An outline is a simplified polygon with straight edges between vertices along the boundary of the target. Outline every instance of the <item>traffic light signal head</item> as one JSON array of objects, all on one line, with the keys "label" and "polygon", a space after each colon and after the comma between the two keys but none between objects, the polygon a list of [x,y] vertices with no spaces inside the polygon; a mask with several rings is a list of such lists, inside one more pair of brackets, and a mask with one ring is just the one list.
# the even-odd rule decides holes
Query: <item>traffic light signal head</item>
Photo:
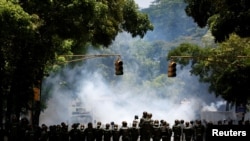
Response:
[{"label": "traffic light signal head", "polygon": [[168,66],[168,77],[176,77],[176,63],[172,61],[171,61]]},{"label": "traffic light signal head", "polygon": [[115,61],[115,74],[118,75],[123,75],[123,62],[119,59]]}]

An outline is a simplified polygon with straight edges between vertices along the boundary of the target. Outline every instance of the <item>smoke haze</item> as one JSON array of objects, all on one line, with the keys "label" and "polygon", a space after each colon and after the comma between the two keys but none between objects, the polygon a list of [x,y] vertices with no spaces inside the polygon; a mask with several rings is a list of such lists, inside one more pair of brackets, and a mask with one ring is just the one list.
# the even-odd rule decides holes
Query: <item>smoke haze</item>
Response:
[{"label": "smoke haze", "polygon": [[[226,104],[220,99],[215,97],[207,92],[208,85],[199,83],[198,78],[190,75],[190,68],[181,69],[177,67],[177,78],[168,78],[166,73],[164,74],[163,79],[169,79],[170,83],[164,84],[158,87],[149,87],[150,85],[143,83],[136,83],[140,80],[145,80],[142,82],[149,82],[152,80],[146,80],[141,76],[138,75],[138,68],[140,67],[135,65],[137,64],[125,59],[128,58],[134,58],[132,54],[127,51],[133,49],[132,44],[138,41],[138,39],[134,39],[123,34],[118,36],[114,44],[120,46],[129,46],[128,48],[118,49],[112,46],[108,49],[114,54],[118,53],[122,55],[122,59],[124,63],[124,75],[120,76],[113,76],[116,80],[111,82],[106,78],[105,71],[102,67],[96,68],[93,72],[93,65],[100,63],[103,58],[89,59],[79,63],[75,68],[65,67],[61,73],[52,74],[44,80],[43,87],[45,88],[50,87],[50,92],[52,95],[48,102],[48,106],[46,110],[40,114],[40,124],[44,123],[49,125],[64,122],[72,124],[71,118],[72,114],[72,106],[76,98],[85,105],[83,107],[92,112],[95,121],[100,121],[103,123],[109,123],[112,121],[120,125],[122,121],[126,121],[131,125],[135,115],[142,116],[142,112],[146,111],[153,114],[153,119],[163,120],[163,119],[172,124],[175,119],[193,120],[199,118],[200,110],[215,110]],[[91,48],[87,54],[106,54],[105,50],[91,50]],[[116,57],[111,57],[105,61],[110,61],[110,68],[114,70],[114,65],[113,63]],[[148,72],[154,71],[156,70],[148,70]],[[165,58],[167,51],[164,56],[160,56]],[[110,74],[114,72],[106,72]]]}]

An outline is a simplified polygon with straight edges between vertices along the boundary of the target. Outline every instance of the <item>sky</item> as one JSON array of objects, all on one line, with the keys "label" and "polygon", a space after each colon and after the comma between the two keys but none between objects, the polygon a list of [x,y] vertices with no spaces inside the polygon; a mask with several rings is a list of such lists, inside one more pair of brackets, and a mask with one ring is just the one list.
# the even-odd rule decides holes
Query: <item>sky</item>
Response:
[{"label": "sky", "polygon": [[152,2],[155,0],[134,0],[139,6],[141,8],[148,8],[151,3]]}]

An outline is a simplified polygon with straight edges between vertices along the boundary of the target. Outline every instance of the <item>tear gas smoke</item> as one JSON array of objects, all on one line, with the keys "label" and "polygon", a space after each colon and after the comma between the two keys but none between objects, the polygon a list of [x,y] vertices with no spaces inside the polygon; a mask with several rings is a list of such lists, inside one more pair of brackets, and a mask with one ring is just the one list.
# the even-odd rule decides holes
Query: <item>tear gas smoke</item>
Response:
[{"label": "tear gas smoke", "polygon": [[[153,114],[152,119],[165,120],[171,124],[173,123],[175,119],[183,119],[186,121],[193,120],[199,118],[200,111],[204,108],[213,107],[213,111],[219,108],[214,105],[208,105],[213,101],[221,101],[221,99],[215,98],[212,94],[208,94],[207,90],[208,85],[199,83],[198,78],[190,75],[189,68],[181,70],[181,69],[177,67],[177,78],[170,78],[164,77],[167,79],[179,79],[178,83],[173,82],[171,84],[156,88],[152,88],[147,85],[139,83],[131,83],[135,79],[145,79],[138,76],[136,69],[139,66],[129,66],[134,63],[124,61],[124,76],[115,76],[120,81],[115,81],[115,84],[109,81],[101,74],[102,70],[98,68],[94,71],[88,69],[89,65],[93,65],[93,61],[101,61],[98,59],[85,60],[83,66],[79,65],[73,68],[64,68],[63,75],[61,73],[50,75],[44,82],[43,87],[50,87],[50,91],[53,95],[49,100],[47,109],[41,113],[40,124],[44,123],[49,125],[64,122],[71,124],[72,109],[72,105],[74,102],[72,95],[78,98],[78,100],[84,104],[84,108],[92,112],[94,120],[104,123],[109,123],[112,121],[120,125],[122,121],[126,121],[131,125],[135,115],[142,116],[142,112],[146,111]],[[94,52],[90,50],[88,54],[102,54],[101,50]],[[127,54],[123,50],[119,50],[125,60]],[[164,91],[167,96],[159,95],[159,91]],[[62,87],[68,87],[67,83],[74,87],[72,88],[63,89]],[[125,44],[129,44],[127,40],[123,42]],[[116,49],[111,47],[111,51]],[[115,67],[112,64],[111,68]],[[117,44],[117,40],[114,44]]]}]

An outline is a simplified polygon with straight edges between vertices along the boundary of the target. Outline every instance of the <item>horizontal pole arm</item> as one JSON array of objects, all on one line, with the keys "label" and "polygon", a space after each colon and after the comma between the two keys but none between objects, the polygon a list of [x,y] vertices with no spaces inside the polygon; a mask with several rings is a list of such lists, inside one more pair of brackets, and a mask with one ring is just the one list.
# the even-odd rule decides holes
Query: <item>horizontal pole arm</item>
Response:
[{"label": "horizontal pole arm", "polygon": [[65,61],[64,63],[68,63],[73,62],[84,60],[95,58],[106,57],[114,56],[118,56],[120,59],[121,55],[119,54],[101,54],[99,55],[59,55],[60,58],[60,56],[65,57],[80,57],[78,59],[74,59],[69,61]]},{"label": "horizontal pole arm", "polygon": [[[170,58],[199,58],[201,56],[170,56]],[[235,56],[238,58],[250,58],[250,56]]]}]

